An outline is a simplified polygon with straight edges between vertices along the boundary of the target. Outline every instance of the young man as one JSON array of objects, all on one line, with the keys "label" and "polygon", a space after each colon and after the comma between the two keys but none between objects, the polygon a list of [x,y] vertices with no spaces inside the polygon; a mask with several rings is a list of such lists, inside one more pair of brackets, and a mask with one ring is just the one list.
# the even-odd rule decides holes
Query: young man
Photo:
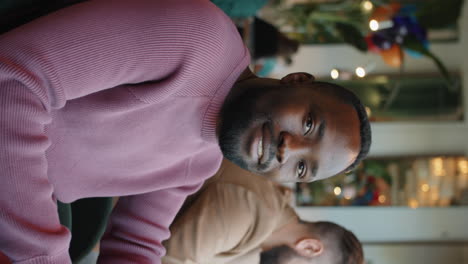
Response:
[{"label": "young man", "polygon": [[246,263],[253,264],[257,263],[280,264],[294,263],[349,264],[363,264],[363,251],[360,243],[352,233],[341,226],[328,222],[311,222],[301,221],[289,204],[291,193],[271,181],[242,169],[229,161],[224,160],[218,173],[206,182],[200,191],[189,198],[171,226],[172,237],[164,243],[167,249],[167,256],[163,258],[163,264],[184,264],[231,263],[241,264]]},{"label": "young man", "polygon": [[[71,263],[67,251],[71,233],[58,222],[56,199],[68,203],[80,198],[107,196],[122,196],[111,217],[107,234],[101,244],[100,263],[158,263],[165,251],[160,242],[169,237],[168,227],[186,196],[196,191],[206,179],[215,174],[222,160],[221,148],[229,157],[259,173],[267,173],[272,177],[282,174],[289,180],[312,180],[331,176],[358,162],[369,151],[368,123],[361,106],[330,92],[321,92],[329,84],[314,83],[308,74],[294,74],[279,80],[255,78],[248,70],[249,56],[235,27],[227,17],[209,1],[98,0],[80,3],[47,15],[8,32],[0,36],[0,220],[0,249],[15,263]],[[285,99],[279,113],[268,104]],[[251,92],[259,103],[252,102]],[[247,124],[244,117],[252,117]],[[248,106],[253,112],[245,112]]]}]

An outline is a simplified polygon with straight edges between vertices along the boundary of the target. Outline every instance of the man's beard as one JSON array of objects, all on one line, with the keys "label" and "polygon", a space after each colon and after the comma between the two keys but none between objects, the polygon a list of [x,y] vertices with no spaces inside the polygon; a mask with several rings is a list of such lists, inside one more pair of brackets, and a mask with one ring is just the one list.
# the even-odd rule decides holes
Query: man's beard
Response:
[{"label": "man's beard", "polygon": [[[267,90],[267,88],[253,88],[244,90],[242,94],[234,98],[226,100],[220,112],[221,121],[218,141],[224,157],[244,169],[251,171],[253,170],[242,156],[243,149],[241,144],[243,135],[244,137],[247,129],[255,123],[262,123],[270,120],[267,114],[259,113],[255,110],[255,105],[258,100]],[[272,139],[272,145],[274,143]]]},{"label": "man's beard", "polygon": [[252,106],[250,102],[242,101],[236,104],[232,102],[222,109],[221,114],[221,124],[219,132],[219,145],[225,158],[236,164],[244,169],[249,170],[249,167],[247,163],[241,155],[242,147],[240,143],[243,135],[254,119]]},{"label": "man's beard", "polygon": [[301,257],[294,250],[287,246],[279,246],[263,252],[262,251],[260,258],[260,264],[285,264],[292,259],[296,257]]}]

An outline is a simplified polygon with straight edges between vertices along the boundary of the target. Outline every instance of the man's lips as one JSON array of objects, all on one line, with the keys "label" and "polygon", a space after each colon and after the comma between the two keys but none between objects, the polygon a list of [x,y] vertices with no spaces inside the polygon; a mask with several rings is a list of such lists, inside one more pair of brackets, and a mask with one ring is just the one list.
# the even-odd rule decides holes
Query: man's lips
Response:
[{"label": "man's lips", "polygon": [[263,134],[262,134],[257,145],[257,150],[258,162],[260,165],[260,162],[263,156]]},{"label": "man's lips", "polygon": [[260,165],[264,163],[269,160],[270,153],[271,135],[270,131],[268,127],[268,123],[264,123],[256,128],[253,133],[251,144],[249,149],[250,155],[253,161]]}]

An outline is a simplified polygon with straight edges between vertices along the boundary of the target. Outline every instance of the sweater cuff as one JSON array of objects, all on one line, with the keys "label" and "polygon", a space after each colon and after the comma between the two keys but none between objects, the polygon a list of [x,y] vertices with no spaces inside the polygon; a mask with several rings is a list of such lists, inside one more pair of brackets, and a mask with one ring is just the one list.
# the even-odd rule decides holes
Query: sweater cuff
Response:
[{"label": "sweater cuff", "polygon": [[97,262],[99,264],[136,264],[134,263],[143,264],[161,264],[161,259],[158,257],[157,259],[147,260],[138,260],[138,258],[132,259],[134,258],[129,257],[115,256],[106,256],[104,257],[100,256]]},{"label": "sweater cuff", "polygon": [[15,264],[72,264],[69,254],[67,249],[54,256],[40,256],[25,260],[17,262],[12,262]]}]

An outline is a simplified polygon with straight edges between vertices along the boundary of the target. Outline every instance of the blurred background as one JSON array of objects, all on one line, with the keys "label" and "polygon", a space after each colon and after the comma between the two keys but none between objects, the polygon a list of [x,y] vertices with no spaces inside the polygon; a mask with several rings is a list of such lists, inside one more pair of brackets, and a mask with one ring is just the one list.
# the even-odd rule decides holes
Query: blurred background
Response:
[{"label": "blurred background", "polygon": [[329,220],[343,225],[355,232],[364,244],[367,264],[413,263],[468,263],[468,141],[467,110],[465,106],[468,83],[468,20],[468,7],[460,0],[403,0],[399,1],[323,0],[272,0],[228,3],[224,0],[218,3],[236,22],[253,55],[252,67],[258,75],[279,78],[291,72],[304,71],[314,74],[317,79],[338,83],[354,91],[365,104],[372,123],[373,141],[370,156],[356,171],[323,181],[295,185],[295,204],[300,215],[307,220]]},{"label": "blurred background", "polygon": [[[295,205],[301,217],[306,220],[325,220],[337,222],[353,231],[363,243],[367,264],[410,264],[468,263],[468,132],[466,103],[468,98],[468,6],[461,0],[253,0],[211,0],[234,20],[252,54],[252,68],[260,76],[279,78],[291,72],[303,71],[312,73],[320,80],[335,82],[353,90],[365,104],[372,123],[373,141],[370,156],[356,171],[314,183],[291,185],[295,190]],[[0,6],[0,32],[4,32],[36,17],[83,0],[50,0],[48,5],[37,4],[37,0],[6,0]]]}]

